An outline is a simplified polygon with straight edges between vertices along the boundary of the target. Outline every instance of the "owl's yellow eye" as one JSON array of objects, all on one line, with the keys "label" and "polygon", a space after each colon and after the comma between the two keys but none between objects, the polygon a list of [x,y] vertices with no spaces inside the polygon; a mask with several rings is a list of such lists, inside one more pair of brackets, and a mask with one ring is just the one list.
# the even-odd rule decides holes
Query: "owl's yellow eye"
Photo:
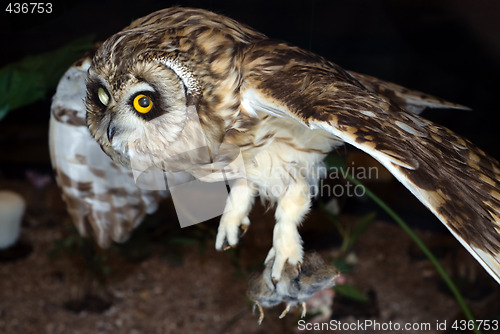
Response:
[{"label": "owl's yellow eye", "polygon": [[136,111],[143,114],[147,113],[152,109],[153,105],[151,99],[147,96],[143,94],[140,94],[135,97],[133,101],[133,105]]},{"label": "owl's yellow eye", "polygon": [[107,106],[109,103],[109,99],[110,99],[108,94],[107,93],[104,88],[100,87],[98,90],[98,97],[101,103],[105,106]]}]

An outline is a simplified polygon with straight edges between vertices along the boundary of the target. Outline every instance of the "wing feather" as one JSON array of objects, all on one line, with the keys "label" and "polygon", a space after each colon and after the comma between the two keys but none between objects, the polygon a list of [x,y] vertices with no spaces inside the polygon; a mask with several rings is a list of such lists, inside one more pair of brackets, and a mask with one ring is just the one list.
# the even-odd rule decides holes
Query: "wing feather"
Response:
[{"label": "wing feather", "polygon": [[351,75],[336,65],[318,56],[287,44],[267,40],[256,44],[246,51],[243,64],[244,76],[241,93],[243,101],[242,106],[249,114],[266,113],[276,116],[294,119],[311,129],[324,129],[339,139],[364,151],[379,161],[407,188],[444,223],[451,232],[500,284],[500,165],[473,144],[449,130],[405,110],[373,89],[368,89]]},{"label": "wing feather", "polygon": [[470,110],[470,108],[438,98],[416,90],[412,90],[394,83],[382,80],[378,78],[369,75],[348,71],[348,72],[354,79],[358,81],[368,90],[398,105],[399,107],[415,114],[419,114],[427,108],[444,108],[453,109]]}]

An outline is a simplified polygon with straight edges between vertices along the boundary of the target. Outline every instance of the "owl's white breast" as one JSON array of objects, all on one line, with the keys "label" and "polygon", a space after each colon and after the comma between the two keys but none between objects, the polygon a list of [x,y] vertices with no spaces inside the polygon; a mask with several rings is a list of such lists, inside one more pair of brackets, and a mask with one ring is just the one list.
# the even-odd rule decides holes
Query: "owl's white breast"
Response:
[{"label": "owl's white breast", "polygon": [[253,145],[243,150],[247,178],[257,190],[261,196],[271,201],[275,201],[283,195],[289,185],[301,177],[305,178],[310,186],[315,186],[320,178],[325,172],[322,160],[333,148],[342,144],[326,132],[322,130],[311,130],[294,121],[270,116],[264,118],[250,131],[253,138]]}]

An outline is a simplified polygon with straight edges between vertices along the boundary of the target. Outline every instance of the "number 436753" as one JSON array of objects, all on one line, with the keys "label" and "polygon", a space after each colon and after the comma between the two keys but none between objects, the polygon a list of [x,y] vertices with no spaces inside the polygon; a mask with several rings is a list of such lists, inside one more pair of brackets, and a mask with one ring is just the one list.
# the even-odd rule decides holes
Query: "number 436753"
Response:
[{"label": "number 436753", "polygon": [[5,11],[11,14],[48,14],[52,13],[53,8],[52,7],[52,3],[8,3],[7,7],[6,7]]},{"label": "number 436753", "polygon": [[496,332],[500,329],[499,325],[499,321],[494,319],[495,320],[455,320],[451,328],[457,331],[474,330],[474,328],[481,330],[487,331],[492,330]]}]

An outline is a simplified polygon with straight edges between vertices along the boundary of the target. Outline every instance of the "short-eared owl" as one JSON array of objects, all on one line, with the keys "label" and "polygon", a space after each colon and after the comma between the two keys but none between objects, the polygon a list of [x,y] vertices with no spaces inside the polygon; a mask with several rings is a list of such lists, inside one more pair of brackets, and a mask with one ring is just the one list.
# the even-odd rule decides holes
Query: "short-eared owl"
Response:
[{"label": "short-eared owl", "polygon": [[[111,175],[144,164],[166,171],[190,170],[190,164],[217,171],[216,161],[232,160],[226,147],[237,148],[243,157],[245,177],[236,180],[228,199],[233,207],[222,215],[216,241],[216,249],[237,245],[240,231],[249,227],[248,215],[255,196],[276,204],[273,245],[267,257],[273,282],[279,281],[285,267],[301,265],[304,256],[298,227],[311,205],[311,186],[315,186],[321,176],[318,171],[323,159],[332,149],[348,143],[371,155],[383,165],[448,227],[450,231],[496,280],[500,283],[500,165],[472,143],[449,130],[417,115],[426,107],[461,107],[369,76],[347,71],[322,57],[284,42],[274,40],[229,18],[201,9],[170,8],[142,17],[108,39],[98,48],[91,62],[82,62],[72,71],[84,77],[72,94],[84,97],[83,82],[86,76],[86,123],[91,135],[113,162],[106,162],[109,166],[91,166],[97,161],[104,164],[95,146],[88,161],[83,146],[70,152],[53,139],[54,159],[69,205],[84,232],[84,220],[88,220],[97,232],[100,244],[123,240],[144,213],[153,209],[159,196],[149,191],[137,189]],[[61,85],[55,99],[52,113],[54,120],[83,129],[82,116],[84,106],[73,96],[76,105],[58,105],[64,98]],[[57,156],[69,155],[75,164],[86,165],[85,177],[72,175],[58,160]],[[85,196],[86,213],[75,213],[75,206]],[[92,188],[93,176],[109,184]],[[66,137],[69,130],[57,131],[55,123],[53,136]],[[129,215],[119,208],[129,206],[135,210]],[[207,146],[208,155],[194,149]],[[87,141],[91,137],[83,134],[77,140]],[[116,190],[98,193],[104,186]],[[108,201],[107,206],[99,205],[98,201]]]}]

